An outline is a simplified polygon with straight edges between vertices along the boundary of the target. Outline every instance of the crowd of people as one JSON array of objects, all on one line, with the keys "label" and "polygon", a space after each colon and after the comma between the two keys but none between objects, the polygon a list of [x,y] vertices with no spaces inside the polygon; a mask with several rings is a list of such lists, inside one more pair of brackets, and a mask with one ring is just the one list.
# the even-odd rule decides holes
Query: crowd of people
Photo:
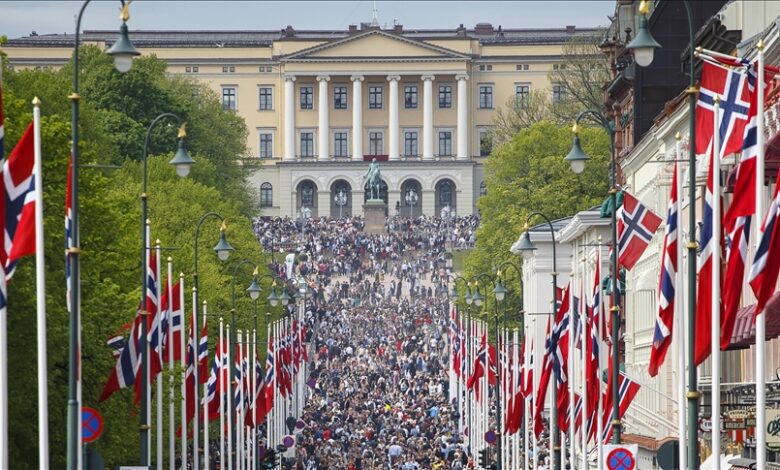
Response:
[{"label": "crowd of people", "polygon": [[386,235],[364,234],[360,218],[298,220],[286,218],[263,218],[255,220],[255,234],[267,251],[300,254],[290,259],[281,254],[273,262],[273,269],[283,276],[291,260],[317,289],[317,295],[308,308],[312,334],[312,377],[307,404],[300,419],[306,425],[297,435],[294,456],[288,455],[287,468],[298,470],[408,470],[469,468],[471,461],[457,434],[457,411],[448,398],[448,318],[445,292],[438,290],[450,269],[441,254],[450,247],[464,247],[473,240],[478,221],[476,217],[440,218],[424,217],[410,220],[395,218],[388,219]]}]

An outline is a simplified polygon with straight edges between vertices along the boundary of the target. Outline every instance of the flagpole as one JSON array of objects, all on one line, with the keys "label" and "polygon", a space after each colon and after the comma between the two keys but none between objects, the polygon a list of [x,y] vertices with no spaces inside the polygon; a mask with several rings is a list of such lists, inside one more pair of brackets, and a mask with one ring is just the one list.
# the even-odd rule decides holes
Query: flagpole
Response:
[{"label": "flagpole", "polygon": [[580,310],[580,317],[582,322],[581,329],[581,347],[580,351],[581,365],[581,386],[582,414],[580,429],[581,438],[582,470],[588,469],[587,450],[587,427],[587,422],[592,412],[588,407],[587,380],[586,361],[591,360],[587,355],[588,348],[587,345],[590,340],[586,335],[587,325],[589,320],[585,305],[585,300],[588,295],[584,288],[587,277],[587,252],[583,250],[582,261],[581,293]]},{"label": "flagpole", "polygon": [[169,383],[169,431],[169,470],[175,470],[175,409],[174,398],[175,382],[173,374],[174,362],[174,345],[173,324],[174,302],[172,284],[172,259],[169,255],[168,259],[166,288],[167,292],[169,317],[167,337],[169,370],[170,374]]},{"label": "flagpole", "polygon": [[[755,312],[756,343],[756,367],[755,371],[756,389],[756,452],[757,468],[766,468],[766,387],[765,383],[766,355],[766,312]],[[757,135],[756,146],[757,150],[756,163],[756,194],[755,198],[757,234],[761,234],[761,227],[764,210],[763,198],[764,192],[765,169],[764,128],[764,74],[764,42],[761,38],[756,46],[758,53],[757,88],[757,111],[756,115]],[[758,249],[762,237],[756,236],[756,248]]]},{"label": "flagpole", "polygon": [[[209,425],[208,400],[208,380],[206,380],[203,385],[203,395],[202,399],[203,405],[203,441],[204,463],[204,470],[210,470],[210,464]],[[207,327],[207,301],[203,299],[202,304],[203,326]],[[198,352],[197,367],[200,367],[200,346],[198,343]],[[206,351],[206,364],[208,367],[208,351]]]},{"label": "flagpole", "polygon": [[185,284],[184,273],[180,271],[179,278],[179,284],[180,306],[182,313],[182,317],[181,322],[182,332],[180,336],[180,346],[181,382],[181,419],[180,424],[182,432],[181,437],[181,459],[182,465],[186,467],[188,453],[187,448],[187,441],[188,427],[187,423],[186,386],[186,357],[187,355],[185,347],[186,326],[185,289]]},{"label": "flagpole", "polygon": [[[150,357],[151,351],[148,340],[150,324],[148,320],[150,315],[148,300],[148,286],[149,266],[152,253],[150,225],[150,220],[145,219],[145,232],[144,247],[145,257],[143,271],[144,281],[142,294],[143,298],[141,338],[140,345],[140,371],[142,376],[141,385],[141,414],[142,423],[139,427],[141,428],[141,460],[144,465],[151,466],[151,406],[151,394]],[[146,217],[146,198],[143,198],[144,212],[143,216]]]},{"label": "flagpole", "polygon": [[[156,447],[156,465],[158,470],[163,470],[163,408],[162,397],[163,393],[162,378],[158,378],[156,386]],[[161,279],[160,266],[161,242],[157,238],[155,249],[156,264],[155,265],[155,289],[158,294],[157,303],[157,310],[156,312],[158,324],[158,335],[157,346],[158,350],[154,354],[158,355],[158,360],[163,360],[161,356],[162,352],[163,337],[162,326],[163,322],[161,308]]]},{"label": "flagpole", "polygon": [[[38,406],[39,464],[40,468],[48,468],[49,464],[48,419],[47,346],[46,313],[45,268],[44,245],[43,210],[41,149],[40,122],[40,100],[36,97],[32,100],[33,108],[34,136],[34,162],[35,220],[36,285],[37,323]],[[7,393],[7,389],[2,392]]]},{"label": "flagpole", "polygon": [[[227,378],[226,382],[227,386],[227,407],[230,413],[225,413],[223,406],[220,411],[224,415],[227,422],[227,447],[226,452],[227,456],[226,460],[227,462],[227,470],[233,470],[233,456],[232,452],[233,446],[233,433],[232,426],[230,426],[230,414],[232,411],[234,404],[233,393],[232,389],[233,371],[232,365],[228,363],[227,372]],[[226,335],[228,339],[228,346],[229,350],[234,346],[230,341],[230,340],[236,332],[231,332],[231,326],[229,321],[225,326]],[[223,457],[224,462],[225,457]]]},{"label": "flagpole", "polygon": [[[252,367],[251,365],[252,391],[251,397],[252,403],[251,411],[252,431],[252,445],[250,451],[250,463],[256,461],[256,453],[257,445],[256,440],[258,423],[256,422],[257,412],[257,399],[258,383],[257,370],[256,370],[258,358],[257,351],[257,330],[256,328],[252,330]],[[255,313],[254,320],[257,321],[257,316]],[[257,304],[255,300],[254,304],[256,309]]]},{"label": "flagpole", "polygon": [[191,324],[194,331],[190,332],[194,339],[193,344],[193,375],[194,379],[193,390],[193,408],[195,411],[193,422],[193,470],[199,470],[199,437],[200,429],[198,417],[199,400],[198,393],[198,376],[197,372],[199,367],[200,334],[200,330],[198,322],[197,295],[197,288],[193,286],[192,293],[192,320]]},{"label": "flagpole", "polygon": [[[572,469],[575,464],[575,446],[576,442],[574,428],[575,430],[575,408],[576,404],[575,395],[574,370],[574,363],[576,358],[574,341],[576,332],[575,327],[575,312],[574,299],[575,297],[573,293],[576,288],[576,282],[579,280],[580,274],[578,270],[578,264],[575,257],[573,264],[573,278],[570,283],[569,301],[570,299],[569,309],[571,313],[567,327],[568,333],[568,355],[566,367],[568,393],[569,397],[568,411],[569,419],[568,433],[569,437],[568,462]],[[574,253],[576,257],[577,244],[575,241]]]},{"label": "flagpole", "polygon": [[[679,229],[682,212],[683,185],[679,173],[679,167],[676,162],[674,167],[676,186],[676,213],[678,229],[676,248],[677,269],[675,275],[675,285],[680,287],[675,289],[676,298],[674,303],[675,327],[677,334],[672,336],[677,345],[676,363],[677,369],[677,386],[676,390],[678,403],[678,452],[679,468],[687,468],[687,453],[686,448],[687,444],[686,423],[686,403],[685,346],[685,321],[683,308],[684,302],[683,275],[682,277],[683,247],[681,233]],[[675,137],[675,160],[681,161],[681,135],[678,131]]]},{"label": "flagpole", "polygon": [[[720,156],[721,150],[720,133],[716,131],[713,136],[712,178],[713,182],[712,219],[712,244],[713,248],[712,259],[711,318],[711,348],[712,352],[711,391],[712,452],[715,456],[713,470],[721,470],[720,419],[721,402],[720,397],[720,369],[721,365],[720,348],[720,334],[721,330],[720,319],[721,261],[720,257],[721,251],[720,245],[721,235],[721,194],[720,171]],[[714,129],[719,129],[720,116],[719,95],[714,96]]]},{"label": "flagpole", "polygon": [[[225,377],[225,370],[224,363],[225,351],[223,350],[219,359],[217,389],[219,393],[219,418],[220,426],[219,437],[220,435],[219,444],[220,467],[224,465],[225,461],[225,414],[224,410],[225,400],[224,401],[225,391],[223,388],[226,382]],[[223,318],[220,316],[219,323],[219,339],[218,348],[225,348],[224,347],[224,325]]]},{"label": "flagpole", "polygon": [[[603,441],[602,439],[603,433],[603,417],[604,413],[603,406],[603,400],[602,381],[601,374],[603,369],[602,360],[602,349],[600,346],[597,359],[598,367],[598,398],[596,424],[597,424],[597,435],[595,439],[597,446],[597,468],[601,469],[604,468]],[[605,315],[605,311],[603,307],[605,302],[601,279],[598,279],[599,301],[597,316],[597,342],[601,347],[603,336],[603,323]],[[601,249],[602,239],[599,235],[598,241],[596,267],[600,278],[601,271]]]}]

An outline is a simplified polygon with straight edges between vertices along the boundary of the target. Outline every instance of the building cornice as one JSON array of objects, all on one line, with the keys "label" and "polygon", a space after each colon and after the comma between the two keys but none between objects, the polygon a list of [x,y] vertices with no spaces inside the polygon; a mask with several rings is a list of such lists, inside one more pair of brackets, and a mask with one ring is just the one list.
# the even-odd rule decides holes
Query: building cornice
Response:
[{"label": "building cornice", "polygon": [[558,231],[558,243],[568,243],[572,242],[586,232],[589,228],[607,226],[611,224],[611,218],[602,218],[600,214],[600,210],[589,210],[579,212],[572,217],[569,223]]}]

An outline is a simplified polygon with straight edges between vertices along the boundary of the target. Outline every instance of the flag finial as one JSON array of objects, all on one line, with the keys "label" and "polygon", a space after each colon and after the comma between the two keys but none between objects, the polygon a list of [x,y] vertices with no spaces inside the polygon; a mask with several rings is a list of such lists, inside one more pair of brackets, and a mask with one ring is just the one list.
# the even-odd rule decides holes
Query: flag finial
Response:
[{"label": "flag finial", "polygon": [[41,102],[39,98],[36,95],[32,101],[33,106],[37,108],[40,107]]},{"label": "flag finial", "polygon": [[132,0],[124,0],[126,1],[122,1],[122,6],[120,10],[120,14],[119,19],[123,21],[123,22],[127,22],[129,20],[130,16],[129,11],[129,7]]},{"label": "flag finial", "polygon": [[187,135],[186,130],[187,123],[185,122],[183,122],[180,127],[178,133],[177,137],[178,139],[182,139],[186,138]]},{"label": "flag finial", "polygon": [[680,132],[678,131],[675,135],[675,139],[678,141],[680,141],[682,138],[682,136]]},{"label": "flag finial", "polygon": [[172,262],[172,257],[170,256],[168,256],[167,259],[168,262]]}]

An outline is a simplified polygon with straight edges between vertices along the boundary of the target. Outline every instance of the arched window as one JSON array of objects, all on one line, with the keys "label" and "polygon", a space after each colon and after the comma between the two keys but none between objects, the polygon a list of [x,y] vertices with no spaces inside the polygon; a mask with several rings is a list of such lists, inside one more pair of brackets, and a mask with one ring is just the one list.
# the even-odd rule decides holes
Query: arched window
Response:
[{"label": "arched window", "polygon": [[260,191],[260,203],[261,207],[273,207],[273,189],[271,184],[267,182],[261,184]]},{"label": "arched window", "polygon": [[314,204],[314,197],[316,190],[315,186],[312,182],[307,180],[301,183],[301,207],[312,207]]},{"label": "arched window", "polygon": [[442,206],[452,206],[452,184],[449,180],[445,180],[439,183],[439,204]]}]

